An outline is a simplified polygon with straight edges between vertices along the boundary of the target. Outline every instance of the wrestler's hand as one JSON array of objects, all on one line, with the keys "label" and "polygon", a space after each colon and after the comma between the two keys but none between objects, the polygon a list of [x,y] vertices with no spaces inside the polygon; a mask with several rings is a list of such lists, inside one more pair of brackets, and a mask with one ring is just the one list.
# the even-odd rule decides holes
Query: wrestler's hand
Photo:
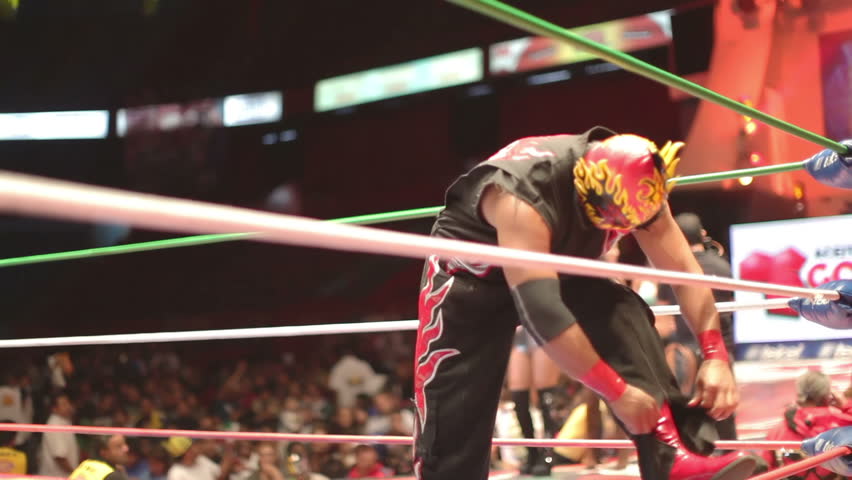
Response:
[{"label": "wrestler's hand", "polygon": [[616,400],[610,403],[610,407],[613,412],[624,424],[631,434],[642,434],[650,432],[655,428],[661,415],[659,407],[653,398],[648,394],[642,390],[629,384],[623,394]]},{"label": "wrestler's hand", "polygon": [[728,362],[718,359],[703,360],[697,375],[695,393],[688,405],[693,406],[700,406],[706,408],[710,416],[717,420],[722,420],[728,417],[735,411],[739,401],[739,393]]}]

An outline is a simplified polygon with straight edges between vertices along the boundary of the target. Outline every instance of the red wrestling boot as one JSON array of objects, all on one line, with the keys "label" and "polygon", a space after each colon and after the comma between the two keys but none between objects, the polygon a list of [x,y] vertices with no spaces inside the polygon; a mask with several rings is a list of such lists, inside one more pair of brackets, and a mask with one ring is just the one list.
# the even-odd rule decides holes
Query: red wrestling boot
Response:
[{"label": "red wrestling boot", "polygon": [[674,422],[669,404],[664,404],[661,408],[661,417],[654,432],[657,439],[663,443],[675,449],[674,460],[669,476],[669,480],[744,480],[751,476],[757,465],[755,458],[740,452],[735,452],[717,457],[707,457],[691,452],[682,444],[680,436]]}]

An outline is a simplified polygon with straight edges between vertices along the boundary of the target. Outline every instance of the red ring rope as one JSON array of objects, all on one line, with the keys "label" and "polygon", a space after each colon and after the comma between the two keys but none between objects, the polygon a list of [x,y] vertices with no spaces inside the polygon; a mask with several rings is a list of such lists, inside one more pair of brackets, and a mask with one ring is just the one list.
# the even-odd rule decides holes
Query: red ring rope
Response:
[{"label": "red ring rope", "polygon": [[[95,426],[0,423],[0,431],[53,432],[60,432],[99,435],[114,435],[160,437],[168,437],[179,436],[202,439],[245,440],[250,441],[287,441],[313,443],[341,443],[398,444],[407,445],[413,442],[412,437],[402,436],[342,435],[327,435],[266,432],[242,432],[131,428],[125,427],[101,427]],[[633,444],[627,440],[555,439],[531,439],[497,438],[492,440],[494,446],[576,447],[607,448],[634,448]],[[802,442],[796,441],[719,441],[714,443],[718,448],[727,450],[752,449],[779,449],[783,448],[794,449],[800,448]]]}]

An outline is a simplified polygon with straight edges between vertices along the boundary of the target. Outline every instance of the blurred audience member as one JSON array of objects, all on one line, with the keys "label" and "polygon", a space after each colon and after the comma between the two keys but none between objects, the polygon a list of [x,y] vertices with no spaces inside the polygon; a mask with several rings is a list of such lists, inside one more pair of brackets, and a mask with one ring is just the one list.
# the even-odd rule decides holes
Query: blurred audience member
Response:
[{"label": "blurred audience member", "polygon": [[397,393],[391,390],[385,390],[376,395],[373,399],[373,408],[367,419],[365,427],[365,434],[370,435],[398,435],[407,436],[413,434],[414,426],[414,415],[412,411],[401,407],[402,400]]},{"label": "blurred audience member", "polygon": [[66,352],[61,352],[51,355],[47,359],[47,366],[49,374],[49,380],[52,391],[63,391],[67,386],[68,378],[74,373],[74,367],[70,355]]},{"label": "blurred audience member", "polygon": [[200,446],[191,439],[184,437],[171,437],[163,443],[163,448],[172,456],[174,463],[170,468],[167,476],[168,480],[223,480],[228,478],[234,467],[234,455],[225,455],[220,466],[201,453]]},{"label": "blurred audience member", "polygon": [[[79,448],[75,434],[67,432],[48,432],[43,434],[39,455],[39,474],[44,476],[67,477],[79,462]],[[72,424],[72,419],[74,412],[74,408],[69,398],[65,393],[52,396],[51,413],[47,421],[48,425],[68,426]]]},{"label": "blurred audience member", "polygon": [[168,472],[172,465],[172,459],[168,452],[161,446],[159,445],[153,447],[147,458],[148,464],[148,477],[140,477],[139,480],[168,480]]},{"label": "blurred audience member", "polygon": [[386,376],[376,373],[368,362],[358,358],[349,350],[343,349],[344,353],[331,369],[329,376],[329,387],[337,393],[337,403],[339,407],[353,407],[359,394],[376,395],[386,382]]},{"label": "blurred audience member", "polygon": [[362,478],[387,478],[391,476],[387,470],[379,461],[378,453],[374,447],[362,444],[355,447],[355,465],[346,477],[351,479]]},{"label": "blurred audience member", "polygon": [[[0,474],[19,474],[23,475],[28,473],[28,466],[27,455],[22,451],[15,448],[16,432],[8,431],[2,431],[0,434]],[[8,419],[3,419],[0,423],[18,423]]]},{"label": "blurred audience member", "polygon": [[[3,383],[0,387],[0,418],[8,419],[15,423],[32,423],[34,411],[31,388],[31,381],[22,365],[8,365],[9,371],[4,376]],[[15,439],[15,445],[23,445],[31,436],[31,432],[18,432]]]},{"label": "blurred audience member", "polygon": [[135,425],[137,428],[160,429],[164,427],[164,419],[165,415],[158,409],[156,407],[153,400],[149,397],[143,397],[140,401],[139,415]]},{"label": "blurred audience member", "polygon": [[103,436],[95,438],[95,457],[83,461],[68,478],[90,480],[130,480],[125,469],[129,461],[129,448],[123,435],[114,435],[112,436]]},{"label": "blurred audience member", "polygon": [[288,396],[284,402],[283,408],[280,413],[279,419],[280,429],[282,432],[297,433],[301,433],[305,423],[304,409],[298,397],[292,396]]},{"label": "blurred audience member", "polygon": [[[798,378],[796,382],[797,394],[796,404],[788,408],[784,413],[782,424],[767,434],[767,440],[803,440],[833,428],[844,426],[852,426],[852,415],[845,414],[840,408],[841,404],[839,398],[831,389],[830,378],[819,371],[809,371]],[[763,456],[771,469],[786,464],[801,460],[803,456],[797,451],[778,450],[780,451],[764,451]],[[842,478],[825,469],[818,467],[801,474],[797,477],[806,480],[820,480],[838,479]]]}]

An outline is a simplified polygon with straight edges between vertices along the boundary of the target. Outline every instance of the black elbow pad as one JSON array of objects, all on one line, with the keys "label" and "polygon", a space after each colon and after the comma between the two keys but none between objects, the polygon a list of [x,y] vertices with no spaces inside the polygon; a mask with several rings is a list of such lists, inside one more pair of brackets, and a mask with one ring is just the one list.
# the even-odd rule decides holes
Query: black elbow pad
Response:
[{"label": "black elbow pad", "polygon": [[520,317],[521,323],[537,343],[541,345],[550,341],[575,323],[576,319],[564,303],[561,297],[559,279],[546,278],[527,281],[511,289],[512,296]]}]

